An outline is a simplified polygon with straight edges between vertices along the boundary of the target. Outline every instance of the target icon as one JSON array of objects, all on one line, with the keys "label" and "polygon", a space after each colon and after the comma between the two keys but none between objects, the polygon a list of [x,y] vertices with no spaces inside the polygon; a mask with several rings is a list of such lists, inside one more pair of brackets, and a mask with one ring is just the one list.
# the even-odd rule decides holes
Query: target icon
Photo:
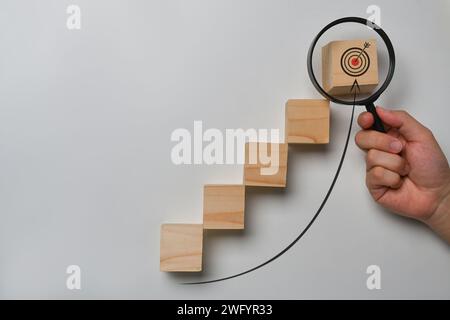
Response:
[{"label": "target icon", "polygon": [[353,77],[357,77],[361,76],[366,73],[370,66],[370,60],[369,55],[365,52],[364,48],[366,47],[362,48],[353,47],[348,49],[342,54],[340,64],[341,62],[341,67],[344,72],[348,75]]}]

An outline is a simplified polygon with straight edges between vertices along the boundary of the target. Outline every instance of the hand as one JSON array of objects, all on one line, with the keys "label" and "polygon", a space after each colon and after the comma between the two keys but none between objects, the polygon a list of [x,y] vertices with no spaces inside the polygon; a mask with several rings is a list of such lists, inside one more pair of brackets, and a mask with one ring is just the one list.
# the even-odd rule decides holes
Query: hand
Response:
[{"label": "hand", "polygon": [[366,160],[366,183],[371,195],[380,205],[396,213],[425,222],[450,242],[450,170],[448,162],[431,131],[421,124],[405,111],[389,111],[377,106],[377,112],[386,127],[387,133],[381,133],[370,129],[374,121],[372,115],[367,112],[361,113],[357,121],[363,130],[359,131],[355,138],[356,144],[367,153]]}]

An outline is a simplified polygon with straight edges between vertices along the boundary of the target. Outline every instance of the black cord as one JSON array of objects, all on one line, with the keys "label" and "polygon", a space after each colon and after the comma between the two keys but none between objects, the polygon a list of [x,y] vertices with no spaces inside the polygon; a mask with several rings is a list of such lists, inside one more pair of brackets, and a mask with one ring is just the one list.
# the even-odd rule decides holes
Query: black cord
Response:
[{"label": "black cord", "polygon": [[[197,282],[193,282],[181,283],[187,285],[206,284],[223,281],[238,277],[249,273],[261,268],[266,265],[272,262],[280,257],[295,245],[303,236],[309,229],[313,224],[321,212],[325,205],[334,187],[341,170],[344,161],[348,146],[352,128],[354,116],[355,105],[353,105],[352,110],[350,122],[347,135],[346,140],[344,147],[337,170],[335,174],[332,182],[321,204],[313,217],[303,231],[285,248],[273,257],[270,259],[250,269],[240,273],[233,275],[221,278],[216,279]],[[356,92],[355,97],[356,99]]]}]

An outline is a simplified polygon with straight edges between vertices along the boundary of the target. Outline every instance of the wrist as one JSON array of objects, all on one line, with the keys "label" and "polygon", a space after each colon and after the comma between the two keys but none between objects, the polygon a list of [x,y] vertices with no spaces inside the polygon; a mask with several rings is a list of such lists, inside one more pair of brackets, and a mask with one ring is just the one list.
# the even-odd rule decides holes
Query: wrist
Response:
[{"label": "wrist", "polygon": [[433,231],[443,238],[450,244],[450,181],[449,181],[441,194],[439,198],[439,202],[434,212],[428,219],[424,221]]}]

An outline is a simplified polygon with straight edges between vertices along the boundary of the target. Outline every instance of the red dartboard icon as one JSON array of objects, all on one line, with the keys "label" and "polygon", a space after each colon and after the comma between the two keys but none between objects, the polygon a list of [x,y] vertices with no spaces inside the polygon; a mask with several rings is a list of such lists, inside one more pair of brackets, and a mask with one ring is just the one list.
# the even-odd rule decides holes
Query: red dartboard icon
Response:
[{"label": "red dartboard icon", "polygon": [[357,77],[361,76],[366,73],[370,66],[370,60],[369,56],[362,48],[353,47],[348,49],[342,54],[340,64],[341,62],[341,67],[344,72],[348,75],[353,77]]}]

